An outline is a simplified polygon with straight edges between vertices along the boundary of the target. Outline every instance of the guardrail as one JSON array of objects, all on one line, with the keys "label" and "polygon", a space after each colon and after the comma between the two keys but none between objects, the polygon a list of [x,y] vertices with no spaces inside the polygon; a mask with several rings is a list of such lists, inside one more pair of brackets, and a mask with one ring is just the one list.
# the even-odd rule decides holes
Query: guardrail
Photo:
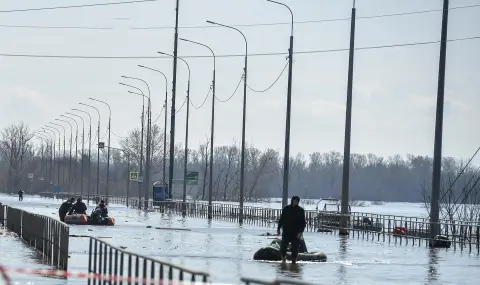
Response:
[{"label": "guardrail", "polygon": [[271,281],[267,281],[254,278],[241,278],[241,282],[242,282],[246,285],[254,284],[267,285],[313,285],[313,283],[309,283],[302,281],[294,279],[278,279]]},{"label": "guardrail", "polygon": [[208,273],[189,269],[153,258],[129,252],[120,248],[114,246],[98,238],[90,237],[89,252],[88,271],[96,278],[89,278],[88,283],[89,285],[104,284],[107,282],[117,284],[161,284],[179,282],[182,284],[207,284],[209,277]]},{"label": "guardrail", "polygon": [[59,221],[46,216],[35,214],[5,205],[0,205],[0,219],[5,227],[18,235],[23,241],[36,249],[40,252],[45,261],[63,270],[67,270],[68,264],[69,230],[69,226]]}]

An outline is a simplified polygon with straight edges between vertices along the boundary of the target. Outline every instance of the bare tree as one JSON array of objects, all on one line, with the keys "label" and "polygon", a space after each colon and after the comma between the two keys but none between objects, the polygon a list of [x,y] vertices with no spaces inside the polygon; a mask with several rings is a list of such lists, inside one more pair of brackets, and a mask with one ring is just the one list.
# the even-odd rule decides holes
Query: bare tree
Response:
[{"label": "bare tree", "polygon": [[[13,124],[4,129],[1,134],[2,138],[0,148],[2,156],[8,164],[8,175],[7,186],[10,191],[16,191],[23,177],[23,172],[26,166],[24,160],[29,153],[31,153],[33,146],[30,141],[32,140],[33,136],[27,125],[22,122],[17,124]],[[12,174],[16,178],[12,179]]]},{"label": "bare tree", "polygon": [[259,185],[259,181],[263,175],[271,174],[272,172],[266,173],[268,164],[272,161],[278,156],[277,152],[272,149],[268,149],[262,153],[257,150],[253,148],[250,148],[249,151],[251,159],[251,166],[252,168],[250,172],[250,184],[248,187],[248,193],[247,197],[251,200],[257,195],[256,191]]}]

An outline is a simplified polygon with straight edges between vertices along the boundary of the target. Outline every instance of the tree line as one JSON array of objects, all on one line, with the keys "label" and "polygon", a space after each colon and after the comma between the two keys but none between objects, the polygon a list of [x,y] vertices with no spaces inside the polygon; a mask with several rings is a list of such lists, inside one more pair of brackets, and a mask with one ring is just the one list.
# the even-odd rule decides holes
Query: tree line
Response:
[{"label": "tree line", "polygon": [[[52,190],[59,185],[62,190],[79,193],[82,180],[85,196],[88,191],[92,194],[96,193],[97,164],[100,164],[100,181],[99,194],[106,194],[106,173],[107,153],[106,149],[102,149],[99,163],[96,158],[97,151],[96,144],[92,144],[92,154],[90,164],[86,150],[83,159],[83,168],[79,145],[77,155],[73,149],[73,157],[70,163],[68,144],[65,158],[63,155],[63,142],[59,153],[56,143],[56,160],[52,160],[52,147],[47,137],[35,135],[25,123],[19,123],[5,127],[1,132],[0,151],[0,184],[5,192],[16,192],[20,188],[32,193]],[[416,202],[426,202],[429,198],[432,170],[432,157],[410,154],[405,157],[396,154],[386,158],[371,154],[351,154],[350,196],[352,200]],[[289,194],[309,198],[340,197],[343,158],[341,153],[334,151],[328,152],[317,152],[306,155],[300,153],[290,158]],[[245,200],[254,201],[263,198],[282,197],[283,159],[279,152],[273,149],[259,149],[250,144],[246,150],[245,173]],[[139,169],[140,162],[141,129],[130,130],[127,136],[119,141],[122,151],[111,149],[109,195],[125,196],[129,185],[129,196],[136,197],[142,195],[137,184],[128,181],[128,172]],[[443,201],[455,201],[459,204],[480,204],[478,169],[471,165],[464,169],[465,161],[446,156],[442,161]],[[238,201],[240,180],[240,147],[235,141],[231,145],[215,146],[214,151],[212,194],[214,200],[231,201]],[[207,199],[209,190],[209,140],[199,146],[189,150],[187,170],[199,172],[198,185],[188,185],[187,190],[190,197],[198,199]],[[152,125],[152,166],[151,173],[152,181],[163,181],[164,140],[163,129],[157,125]],[[184,146],[177,144],[174,149],[174,179],[183,179]],[[177,183],[173,188],[174,197],[181,197],[182,185]],[[166,153],[166,176],[168,181],[169,154]],[[28,178],[28,173],[32,173],[34,178]]]}]

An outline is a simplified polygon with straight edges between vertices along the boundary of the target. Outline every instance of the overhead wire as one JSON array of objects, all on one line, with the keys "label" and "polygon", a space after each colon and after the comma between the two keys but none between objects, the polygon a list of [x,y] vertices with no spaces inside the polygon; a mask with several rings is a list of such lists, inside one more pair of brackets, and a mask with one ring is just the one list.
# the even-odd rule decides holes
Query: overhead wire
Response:
[{"label": "overhead wire", "polygon": [[194,105],[191,99],[189,100],[192,107],[196,109],[199,109],[203,107],[203,106],[206,102],[212,90],[212,87],[211,84],[208,92],[203,101],[198,107]]},{"label": "overhead wire", "polygon": [[158,121],[162,114],[165,109],[165,105],[164,105],[161,110],[159,114],[155,120],[155,121],[152,122],[152,124],[154,124]]},{"label": "overhead wire", "polygon": [[279,80],[284,73],[288,65],[288,61],[279,75],[270,86],[265,89],[261,90],[255,90],[252,88],[247,84],[248,89],[249,89],[254,92],[258,93],[262,93],[267,91],[271,89]]},{"label": "overhead wire", "polygon": [[[187,100],[187,98],[186,96],[181,106],[176,110],[175,115],[179,113],[181,111],[185,104]],[[171,114],[171,112],[167,112],[170,114]]]},{"label": "overhead wire", "polygon": [[[173,29],[176,27],[172,26],[157,26],[135,27],[122,28],[110,27],[80,26],[53,26],[31,25],[16,25],[0,24],[0,28],[21,28],[44,29],[56,29],[99,30],[119,30],[123,29],[136,30],[150,30]],[[357,20],[393,17],[438,12],[442,12],[442,9],[431,9],[425,10],[377,15],[365,16],[360,16],[356,17]],[[347,21],[351,19],[350,17],[345,17],[341,18],[323,19],[315,20],[295,21],[294,25],[321,23],[332,22]],[[264,23],[242,24],[230,25],[234,27],[254,27],[267,26],[290,25],[292,24],[289,22],[275,22],[271,23]],[[201,25],[199,26],[179,26],[178,29],[199,29],[222,28],[215,25]],[[112,3],[97,4],[96,6],[100,6],[124,4],[130,4],[142,2],[153,2],[157,0],[145,1],[131,1]],[[470,5],[454,7],[449,8],[449,10],[456,10],[480,7],[479,3],[474,5]],[[96,4],[89,5],[65,6],[71,8],[91,7]],[[66,9],[61,7],[51,7],[48,9]],[[22,11],[9,10],[4,12],[20,12]],[[30,9],[22,9],[28,11]],[[49,8],[44,8],[45,10]]]},{"label": "overhead wire", "polygon": [[132,0],[134,1],[130,1],[108,2],[104,3],[82,4],[78,5],[58,6],[47,7],[29,8],[18,9],[4,10],[0,10],[0,13],[4,13],[25,12],[35,11],[54,10],[64,9],[81,8],[95,7],[104,6],[121,5],[128,4],[132,4],[150,2],[157,2],[161,0]]},{"label": "overhead wire", "polygon": [[[171,57],[165,56],[97,56],[75,55],[53,55],[31,54],[18,54],[0,53],[0,57],[13,57],[36,58],[65,59],[171,59]],[[441,43],[440,39],[435,41],[430,41],[396,44],[372,46],[360,47],[354,49],[356,50],[365,50],[412,46],[427,45]],[[322,53],[340,52],[349,51],[349,48],[338,48],[336,49],[312,50],[294,52],[295,55],[315,54]],[[287,52],[272,52],[268,53],[261,53],[249,54],[248,57],[267,56],[274,56],[287,55]],[[470,37],[450,39],[445,42],[466,41],[480,39],[480,36],[472,36]],[[245,54],[226,54],[222,55],[216,55],[216,58],[222,58],[245,57]],[[186,58],[211,58],[211,55],[194,55],[190,56],[186,55],[181,57]]]},{"label": "overhead wire", "polygon": [[118,138],[122,139],[126,139],[128,137],[121,136],[112,131],[111,132],[112,134]]},{"label": "overhead wire", "polygon": [[245,81],[244,80],[244,74],[241,75],[243,76],[241,76],[239,81],[234,91],[231,96],[229,96],[226,100],[222,100],[220,99],[216,96],[215,95],[215,99],[221,103],[223,103],[227,102],[232,99],[237,92],[240,86],[241,82]]}]

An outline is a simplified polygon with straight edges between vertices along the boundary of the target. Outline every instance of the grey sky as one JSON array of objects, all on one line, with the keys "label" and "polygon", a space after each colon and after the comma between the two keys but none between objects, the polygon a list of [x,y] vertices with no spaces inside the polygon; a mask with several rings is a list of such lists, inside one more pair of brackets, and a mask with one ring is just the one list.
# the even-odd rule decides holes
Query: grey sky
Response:
[{"label": "grey sky", "polygon": [[[163,105],[164,79],[158,74],[136,67],[139,63],[167,73],[170,96],[172,67],[172,59],[137,59],[95,60],[0,57],[0,93],[4,100],[1,107],[0,120],[5,125],[23,120],[35,130],[71,108],[78,108],[78,102],[89,103],[88,96],[110,102],[113,114],[112,131],[121,136],[140,124],[141,98],[127,94],[127,89],[119,85],[121,75],[140,77],[149,82],[152,90],[153,113],[152,120],[156,119]],[[439,44],[356,51],[355,63],[352,152],[371,152],[385,156],[410,153],[432,155],[438,68]],[[174,26],[174,0],[165,0],[151,3],[77,9],[0,14],[0,25],[80,26],[114,27],[114,30],[0,28],[1,42],[0,53],[29,54],[130,56],[155,56],[157,51],[173,52],[173,29],[134,30],[129,27]],[[294,70],[291,153],[338,150],[342,151],[343,145],[348,52],[332,52],[295,55]],[[480,144],[480,134],[476,128],[480,120],[479,107],[480,39],[448,43],[444,140],[444,155],[468,158]],[[288,11],[282,7],[260,0],[180,0],[180,26],[205,26],[205,19],[231,25],[290,21]],[[441,12],[357,20],[356,47],[409,43],[440,40]],[[277,84],[266,93],[248,92],[247,141],[261,149],[273,148],[283,153],[287,78],[285,73]],[[301,51],[348,48],[350,21],[295,25],[295,51]],[[351,0],[284,0],[293,10],[297,21],[349,18]],[[242,86],[228,103],[217,103],[215,143],[219,145],[239,141],[241,136]],[[235,31],[219,28],[205,29],[181,29],[179,35],[208,45],[218,54],[242,54],[244,50],[243,38]],[[241,27],[249,40],[249,53],[287,52],[288,47],[289,25]],[[389,14],[442,8],[442,0],[357,0],[357,16]],[[264,89],[270,85],[286,64],[286,56],[250,56],[248,84],[255,89]],[[450,11],[449,39],[480,36],[480,7]],[[242,74],[243,58],[218,58],[217,65],[217,97],[223,100],[231,96]],[[207,94],[211,79],[212,60],[208,58],[196,59],[187,59],[192,69],[191,100],[198,106]],[[195,147],[205,141],[210,131],[210,98],[201,110],[191,109],[190,146]],[[65,5],[66,1],[2,0],[0,10]],[[181,106],[186,94],[187,70],[179,60],[177,108]],[[180,41],[179,55],[209,55],[208,50]],[[185,108],[177,114],[176,142],[184,142]],[[479,0],[451,0],[451,7],[479,4]],[[102,114],[102,136],[106,129],[108,109],[98,104]],[[67,4],[99,3],[104,1],[76,1]],[[112,135],[112,146],[118,146],[118,138]],[[122,81],[143,88],[136,81]],[[163,125],[163,117],[156,122]],[[121,21],[113,18],[129,18]]]}]

